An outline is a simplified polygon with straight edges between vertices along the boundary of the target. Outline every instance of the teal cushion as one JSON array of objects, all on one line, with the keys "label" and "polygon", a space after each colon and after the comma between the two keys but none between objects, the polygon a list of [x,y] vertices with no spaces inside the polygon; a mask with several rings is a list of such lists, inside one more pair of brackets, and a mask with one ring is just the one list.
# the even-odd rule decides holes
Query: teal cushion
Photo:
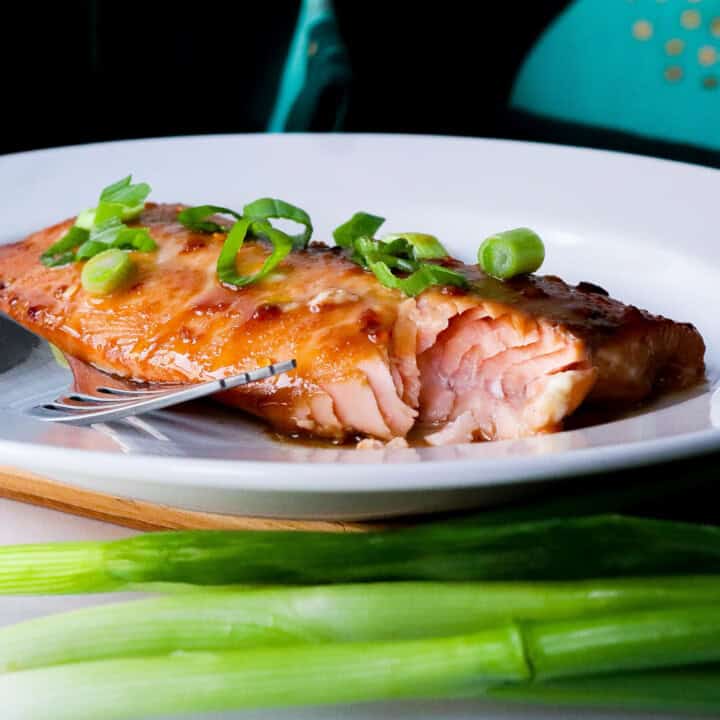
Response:
[{"label": "teal cushion", "polygon": [[656,139],[720,149],[720,0],[575,0],[547,29],[528,56],[516,79],[511,98],[512,108],[552,118],[636,134]]}]

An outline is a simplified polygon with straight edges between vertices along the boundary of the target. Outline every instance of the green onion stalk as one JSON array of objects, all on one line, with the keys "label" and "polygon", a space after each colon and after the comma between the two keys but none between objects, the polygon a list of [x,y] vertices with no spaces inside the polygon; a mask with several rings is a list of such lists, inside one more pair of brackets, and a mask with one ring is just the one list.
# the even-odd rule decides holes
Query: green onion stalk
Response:
[{"label": "green onion stalk", "polygon": [[[349,642],[213,652],[184,652],[154,657],[115,659],[75,663],[0,675],[4,720],[93,720],[99,717],[108,720],[166,715],[175,712],[211,711],[276,706],[329,704],[410,698],[496,696],[497,688],[518,687],[513,699],[531,695],[536,685],[561,680],[720,662],[720,608],[713,605],[642,611],[547,622],[511,623],[467,635],[391,642]],[[708,710],[720,711],[718,691],[710,689],[706,696],[693,698],[689,704],[703,702]]]},{"label": "green onion stalk", "polygon": [[404,530],[362,534],[275,532],[188,531],[148,534],[110,542],[79,542],[0,547],[0,594],[51,594],[97,592],[136,588],[147,583],[187,583],[197,585],[303,585],[401,580],[456,581],[520,580],[562,580],[678,574],[720,574],[720,528],[609,515],[485,524],[482,519],[442,523]]},{"label": "green onion stalk", "polygon": [[87,608],[26,621],[0,630],[0,673],[66,663],[134,656],[160,655],[177,651],[220,650],[296,644],[369,641],[391,641],[459,635],[518,621],[550,621],[644,609],[680,607],[720,601],[720,577],[709,576],[552,583],[376,583],[259,590],[190,593]]},{"label": "green onion stalk", "polygon": [[537,705],[565,706],[633,711],[688,713],[707,715],[717,717],[720,707],[720,665],[707,665],[652,671],[612,674],[575,678],[568,678],[542,683],[510,683],[487,689],[481,696],[497,701]]}]

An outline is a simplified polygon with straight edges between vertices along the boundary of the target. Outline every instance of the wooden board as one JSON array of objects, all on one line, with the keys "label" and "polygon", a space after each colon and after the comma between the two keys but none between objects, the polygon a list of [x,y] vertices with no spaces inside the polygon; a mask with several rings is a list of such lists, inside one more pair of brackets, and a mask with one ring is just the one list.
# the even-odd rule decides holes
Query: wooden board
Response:
[{"label": "wooden board", "polygon": [[33,475],[21,470],[0,466],[0,497],[31,504],[141,530],[202,529],[263,530],[309,530],[327,532],[357,532],[380,528],[380,524],[359,522],[291,520],[245,517],[193,511],[110,495],[75,487]]}]

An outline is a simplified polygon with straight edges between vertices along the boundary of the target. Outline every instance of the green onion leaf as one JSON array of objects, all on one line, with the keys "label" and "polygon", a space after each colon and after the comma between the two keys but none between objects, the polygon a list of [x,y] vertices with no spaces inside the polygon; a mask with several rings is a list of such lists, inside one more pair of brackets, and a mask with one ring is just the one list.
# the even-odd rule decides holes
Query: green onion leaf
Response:
[{"label": "green onion leaf", "polygon": [[[236,222],[228,234],[217,262],[217,276],[222,284],[240,287],[248,285],[260,280],[269,274],[293,249],[293,242],[292,238],[263,221],[253,221],[247,218],[242,218]],[[236,266],[236,257],[250,229],[255,234],[265,237],[272,243],[273,249],[271,254],[265,261],[260,271],[252,275],[247,276],[239,275]]]},{"label": "green onion leaf", "polygon": [[478,261],[483,271],[489,275],[501,279],[508,279],[520,274],[535,272],[542,265],[545,255],[544,245],[540,237],[533,231],[527,228],[518,228],[496,234],[488,238],[483,242],[478,251]]},{"label": "green onion leaf", "polygon": [[347,221],[335,229],[333,233],[333,237],[337,246],[345,248],[351,247],[354,240],[363,236],[372,237],[386,220],[384,218],[364,212],[357,212]]},{"label": "green onion leaf", "polygon": [[147,183],[131,184],[132,175],[129,175],[103,189],[97,207],[86,209],[77,216],[74,226],[57,242],[41,255],[41,262],[49,268],[91,258],[111,247],[140,250],[146,253],[158,248],[145,228],[127,228],[122,222],[136,217],[144,210],[145,201],[151,190]]},{"label": "green onion leaf", "polygon": [[135,250],[142,252],[151,252],[157,249],[157,245],[149,233],[148,229],[143,227],[123,227],[118,234],[112,244],[113,247],[122,249]]},{"label": "green onion leaf", "polygon": [[87,260],[108,249],[109,246],[105,243],[94,240],[88,240],[78,248],[75,255],[75,260]]},{"label": "green onion leaf", "polygon": [[96,208],[90,208],[78,214],[74,226],[89,231],[92,227],[95,221],[96,213]]},{"label": "green onion leaf", "polygon": [[48,267],[55,267],[72,263],[75,259],[75,252],[76,248],[86,242],[89,237],[89,231],[73,225],[61,239],[49,247],[40,257],[42,264]]},{"label": "green onion leaf", "polygon": [[448,253],[437,237],[428,234],[418,233],[400,233],[388,235],[382,238],[383,242],[390,244],[399,240],[404,240],[411,247],[413,256],[416,260],[433,259],[439,259],[447,257]]},{"label": "green onion leaf", "polygon": [[100,204],[107,203],[117,204],[124,208],[122,218],[126,220],[139,215],[143,208],[146,200],[151,191],[151,187],[146,183],[142,183],[132,184],[132,175],[129,175],[124,178],[104,188],[100,196]]},{"label": "green onion leaf", "polygon": [[291,236],[294,248],[299,249],[306,247],[312,235],[313,228],[310,216],[305,210],[279,199],[271,198],[261,198],[244,206],[243,211],[244,216],[253,220],[283,219],[292,221],[304,226],[304,231],[297,235]]},{"label": "green onion leaf", "polygon": [[98,254],[87,262],[83,268],[81,276],[82,285],[85,291],[93,295],[107,295],[129,283],[135,272],[135,265],[127,253],[119,249],[112,248]]},{"label": "green onion leaf", "polygon": [[208,221],[207,218],[216,214],[221,214],[230,215],[239,221],[243,219],[242,215],[231,209],[220,206],[212,205],[202,205],[184,209],[178,214],[177,219],[184,226],[189,229],[200,232],[207,232],[211,233],[218,232],[224,233],[228,231],[228,227],[213,221]]},{"label": "green onion leaf", "polygon": [[99,223],[95,223],[90,231],[89,240],[94,242],[101,243],[109,247],[117,237],[121,230],[125,227],[118,216],[112,216]]},{"label": "green onion leaf", "polygon": [[434,285],[451,285],[462,287],[466,286],[466,279],[461,274],[438,265],[424,263],[407,278],[399,278],[394,275],[386,263],[382,261],[368,263],[369,267],[383,285],[387,287],[400,290],[409,296],[414,297]]}]

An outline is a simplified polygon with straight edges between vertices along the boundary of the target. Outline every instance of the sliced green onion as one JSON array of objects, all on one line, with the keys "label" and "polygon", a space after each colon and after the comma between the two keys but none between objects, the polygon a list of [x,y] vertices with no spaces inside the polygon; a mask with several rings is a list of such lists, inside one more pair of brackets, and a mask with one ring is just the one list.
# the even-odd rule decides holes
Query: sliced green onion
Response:
[{"label": "sliced green onion", "polygon": [[78,214],[75,223],[75,227],[89,231],[92,227],[95,221],[96,213],[96,208],[90,208]]},{"label": "sliced green onion", "polygon": [[364,212],[358,212],[353,215],[351,219],[336,228],[333,233],[333,237],[337,246],[345,248],[349,248],[355,239],[365,236],[372,238],[385,221],[385,218],[377,216]]},{"label": "sliced green onion", "polygon": [[124,227],[118,234],[112,244],[114,248],[130,249],[142,252],[151,252],[157,249],[157,245],[149,233],[148,229],[143,227]]},{"label": "sliced green onion", "polygon": [[117,219],[120,223],[123,219],[124,211],[124,206],[117,203],[105,202],[101,202],[95,210],[95,215],[93,221],[93,227],[101,225],[107,221],[113,219]]},{"label": "sliced green onion", "polygon": [[430,287],[436,285],[451,285],[463,288],[467,283],[465,277],[457,272],[441,266],[427,263],[420,264],[419,269],[406,278],[399,278],[392,273],[385,261],[369,262],[369,267],[381,283],[387,287],[400,290],[410,297],[418,295]]},{"label": "sliced green onion", "polygon": [[[237,221],[228,234],[218,259],[217,266],[217,276],[221,283],[237,287],[245,286],[256,282],[267,276],[293,249],[293,242],[292,238],[263,221],[253,221],[246,218]],[[243,245],[247,234],[250,229],[257,235],[264,237],[270,241],[273,248],[272,252],[258,272],[248,276],[238,275],[236,264],[237,253]]]},{"label": "sliced green onion", "polygon": [[189,229],[200,232],[219,232],[224,233],[228,232],[228,227],[213,221],[206,220],[211,216],[218,214],[230,215],[239,221],[243,219],[242,215],[231,209],[222,206],[210,205],[203,205],[187,208],[178,213],[177,220],[183,225]]},{"label": "sliced green onion", "polygon": [[520,274],[535,272],[542,265],[545,255],[544,245],[540,237],[533,231],[527,228],[518,228],[496,234],[486,239],[481,245],[478,252],[478,261],[483,271],[489,275],[501,279],[508,279]]},{"label": "sliced green onion", "polygon": [[41,261],[45,266],[53,267],[93,257],[109,247],[121,247],[149,252],[157,248],[155,243],[145,228],[127,228],[122,221],[136,218],[144,210],[145,201],[151,190],[147,183],[131,184],[132,175],[128,176],[104,188],[97,207],[85,210],[78,215],[74,225],[64,236],[41,255]]},{"label": "sliced green onion", "polygon": [[81,245],[89,239],[89,232],[86,230],[73,225],[61,239],[49,247],[40,257],[42,264],[48,267],[54,267],[66,265],[75,261],[75,250]]},{"label": "sliced green onion", "polygon": [[116,720],[125,720],[183,713],[278,706],[333,704],[364,701],[458,696],[505,682],[522,682],[530,678],[518,628],[508,626],[463,636],[388,643],[353,643],[298,646],[225,652],[190,652],[150,658],[131,658],[62,665],[0,676],[0,695],[3,699],[3,720],[94,720],[107,717]]},{"label": "sliced green onion", "polygon": [[109,248],[115,248],[150,252],[156,249],[157,245],[148,232],[147,228],[139,227],[126,227],[117,216],[109,218],[99,225],[93,227],[89,235],[89,239],[78,248],[75,258],[79,260],[89,259]]},{"label": "sliced green onion", "polygon": [[104,251],[96,255],[84,265],[81,275],[81,280],[83,288],[92,295],[107,295],[124,286],[132,279],[135,269],[135,265],[127,253],[119,249],[113,248]]},{"label": "sliced green onion", "polygon": [[245,205],[243,209],[243,216],[255,220],[283,219],[292,221],[304,226],[304,232],[291,237],[294,248],[299,249],[306,247],[312,235],[313,228],[310,216],[306,211],[283,200],[272,198],[262,198]]},{"label": "sliced green onion", "polygon": [[[526,631],[541,657],[563,627],[572,631],[577,625],[546,624],[552,620],[604,618],[596,626],[607,640],[614,627],[627,627],[627,617],[619,623],[616,613],[679,607],[720,602],[720,576],[587,581],[571,583],[457,583],[413,582],[373,583],[249,591],[215,590],[97,606],[34,619],[0,629],[0,673],[45,666],[110,658],[164,654],[178,651],[227,650],[265,646],[335,642],[386,641],[458,635],[504,625],[512,621],[542,621],[546,630],[540,636],[534,627]],[[651,631],[647,614],[633,620]],[[559,662],[557,651],[549,666]],[[566,643],[563,653],[571,652]]]},{"label": "sliced green onion", "polygon": [[86,240],[77,250],[75,254],[75,260],[87,260],[108,249],[109,245],[103,242],[92,240]]},{"label": "sliced green onion", "polygon": [[122,209],[121,219],[125,220],[129,220],[139,215],[144,208],[145,202],[151,191],[151,187],[146,183],[142,183],[132,184],[132,175],[129,175],[124,178],[104,188],[100,196],[100,205],[107,204],[112,204],[119,205]]},{"label": "sliced green onion", "polygon": [[386,243],[390,243],[397,240],[404,240],[411,246],[413,255],[416,260],[437,259],[441,259],[447,257],[448,253],[437,237],[428,234],[418,233],[395,233],[383,237],[382,241]]}]

